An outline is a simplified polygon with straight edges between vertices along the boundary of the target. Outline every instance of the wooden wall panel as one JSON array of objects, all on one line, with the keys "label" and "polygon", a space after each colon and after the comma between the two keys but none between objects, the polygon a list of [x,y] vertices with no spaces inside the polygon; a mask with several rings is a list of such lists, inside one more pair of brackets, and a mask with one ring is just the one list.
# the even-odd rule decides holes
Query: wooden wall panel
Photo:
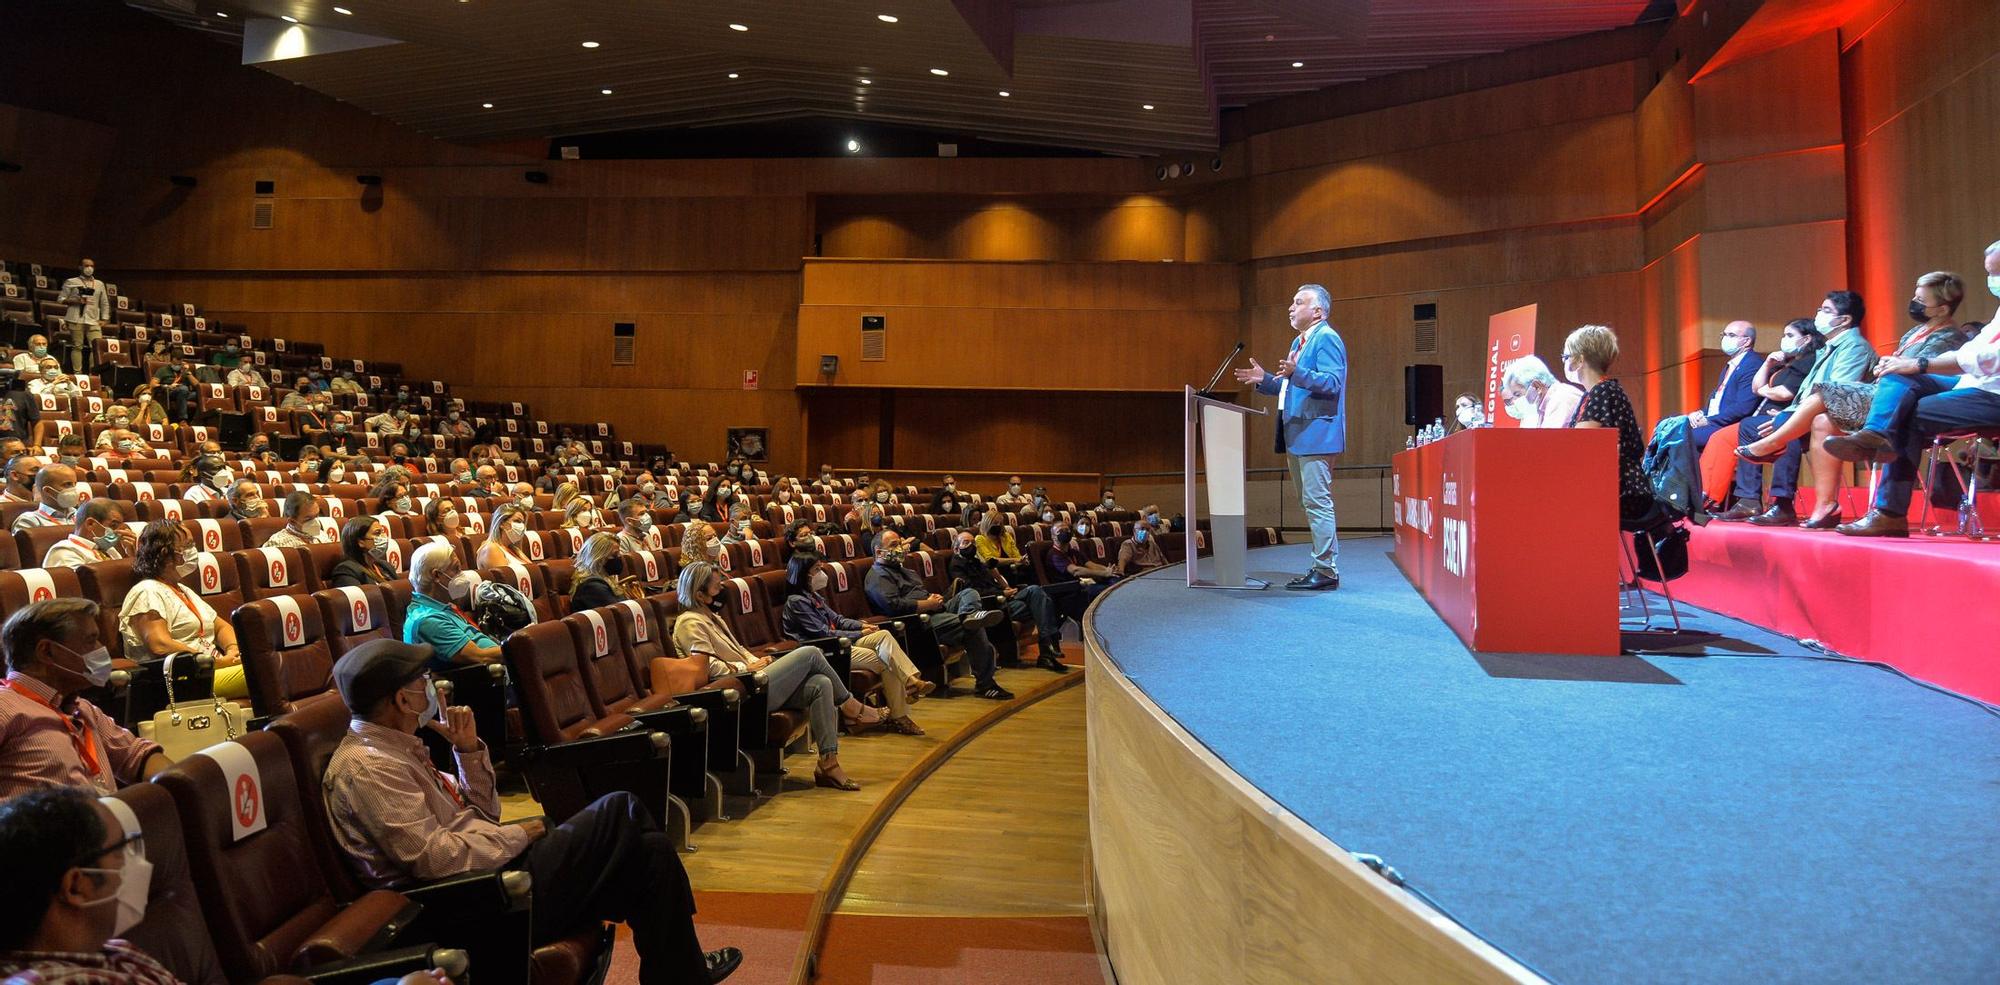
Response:
[{"label": "wooden wall panel", "polygon": [[1134,194],[1116,200],[1030,197],[926,200],[901,197],[886,199],[822,199],[817,205],[821,257],[1004,260],[1067,260],[1088,261],[1189,259],[1184,244],[1186,217],[1184,200]]},{"label": "wooden wall panel", "polygon": [[802,303],[817,305],[906,306],[971,306],[1134,310],[1235,309],[1239,304],[1236,267],[1222,264],[1109,263],[1104,264],[941,262],[814,260],[805,265]]},{"label": "wooden wall panel", "polygon": [[1687,87],[1691,98],[1695,157],[1703,162],[1725,161],[1802,148],[1833,147],[1841,142],[1840,70],[1836,32],[1830,31],[1733,64],[1706,75]]},{"label": "wooden wall panel", "polygon": [[113,129],[71,118],[0,103],[0,159],[21,166],[20,172],[0,175],[0,259],[47,261],[73,265],[86,249],[85,230],[115,138]]},{"label": "wooden wall panel", "polygon": [[888,468],[878,450],[884,422],[893,427],[892,458],[894,468],[936,471],[975,470],[1001,462],[1032,462],[1034,471],[1110,473],[1176,471],[1180,468],[1181,398],[1177,393],[1083,393],[1056,391],[1031,395],[1002,391],[881,390],[857,388],[812,388],[801,391],[809,426],[809,461],[846,463],[842,467]]},{"label": "wooden wall panel", "polygon": [[1650,201],[1682,176],[1697,161],[1696,132],[1693,97],[1687,82],[1687,69],[1675,64],[1647,94],[1639,104],[1635,114],[1636,162],[1635,179],[1635,200],[1642,204]]}]

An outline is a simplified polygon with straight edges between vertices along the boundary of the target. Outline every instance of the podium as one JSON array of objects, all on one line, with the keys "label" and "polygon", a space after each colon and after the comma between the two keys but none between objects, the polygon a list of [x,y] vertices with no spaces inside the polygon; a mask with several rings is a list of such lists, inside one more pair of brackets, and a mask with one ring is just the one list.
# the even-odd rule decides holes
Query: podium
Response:
[{"label": "podium", "polygon": [[[1184,387],[1184,514],[1188,519],[1188,554],[1185,568],[1186,586],[1193,588],[1258,591],[1269,586],[1266,582],[1244,576],[1247,551],[1245,491],[1246,473],[1245,418],[1265,416],[1266,412],[1215,399],[1190,387]],[[1201,580],[1193,530],[1197,530],[1197,491],[1198,453],[1206,471],[1210,527],[1208,535],[1212,550],[1212,580]]]}]

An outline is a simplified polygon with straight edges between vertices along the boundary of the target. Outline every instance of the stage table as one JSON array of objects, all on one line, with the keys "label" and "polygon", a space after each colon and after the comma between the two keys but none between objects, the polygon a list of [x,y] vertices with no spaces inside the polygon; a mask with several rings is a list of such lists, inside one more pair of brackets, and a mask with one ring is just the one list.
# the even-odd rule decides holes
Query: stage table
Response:
[{"label": "stage table", "polygon": [[1607,429],[1481,429],[1461,431],[1441,440],[1397,454],[1393,461],[1395,560],[1400,569],[1470,650],[1483,652],[1613,655],[1619,653],[1619,537],[1617,526],[1617,432]]}]

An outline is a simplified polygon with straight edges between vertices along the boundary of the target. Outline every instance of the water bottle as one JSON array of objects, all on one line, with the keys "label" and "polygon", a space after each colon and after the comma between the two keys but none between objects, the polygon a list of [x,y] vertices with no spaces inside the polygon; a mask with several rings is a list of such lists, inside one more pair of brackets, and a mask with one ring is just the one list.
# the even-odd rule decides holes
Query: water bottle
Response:
[{"label": "water bottle", "polygon": [[1406,450],[1416,448],[1416,440],[1414,436],[1406,437]]}]

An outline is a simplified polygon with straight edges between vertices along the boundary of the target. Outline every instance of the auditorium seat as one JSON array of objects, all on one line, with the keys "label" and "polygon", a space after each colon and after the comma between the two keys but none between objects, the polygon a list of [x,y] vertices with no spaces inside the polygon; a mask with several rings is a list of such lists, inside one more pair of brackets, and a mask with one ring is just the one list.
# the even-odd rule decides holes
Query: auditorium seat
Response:
[{"label": "auditorium seat", "polygon": [[521,756],[524,772],[551,825],[559,824],[601,795],[620,789],[631,791],[660,819],[669,818],[670,741],[665,734],[633,729],[634,719],[624,715],[598,716],[593,709],[584,680],[585,670],[565,625],[554,621],[527,627],[510,635],[502,647],[519,696],[528,743]]},{"label": "auditorium seat", "polygon": [[484,579],[513,585],[529,598],[534,607],[536,622],[547,622],[559,618],[561,606],[550,592],[550,584],[541,565],[533,565],[514,563],[501,568],[482,569],[479,574]]},{"label": "auditorium seat", "polygon": [[304,552],[297,549],[264,547],[233,552],[230,557],[237,570],[237,576],[246,600],[255,600],[278,595],[307,595],[315,586],[309,583],[309,567]]},{"label": "auditorium seat", "polygon": [[229,519],[195,518],[184,520],[184,524],[195,537],[198,550],[214,552],[229,552],[241,550],[246,547],[242,528],[239,522]]},{"label": "auditorium seat", "polygon": [[245,546],[252,548],[260,548],[275,534],[286,527],[290,521],[286,518],[279,516],[264,516],[236,522],[240,523]]},{"label": "auditorium seat", "polygon": [[182,826],[171,795],[162,786],[146,781],[119,790],[113,797],[131,811],[144,838],[144,853],[152,868],[144,919],[119,936],[164,965],[183,985],[228,985],[190,873]]},{"label": "auditorium seat", "polygon": [[74,526],[70,524],[30,527],[12,532],[19,556],[39,564],[46,558],[50,548],[73,534]]},{"label": "auditorium seat", "polygon": [[260,717],[270,717],[290,712],[299,700],[331,690],[333,657],[326,635],[322,611],[312,598],[302,596],[281,595],[244,604],[229,615],[241,651],[253,712]]},{"label": "auditorium seat", "polygon": [[624,715],[632,717],[641,727],[666,733],[672,741],[670,789],[687,810],[692,823],[720,815],[720,789],[710,789],[706,776],[709,714],[699,708],[679,704],[672,695],[643,691],[632,674],[630,658],[614,614],[608,607],[569,615],[562,620],[570,635],[572,647],[586,673],[581,676],[595,713],[601,717]]}]

